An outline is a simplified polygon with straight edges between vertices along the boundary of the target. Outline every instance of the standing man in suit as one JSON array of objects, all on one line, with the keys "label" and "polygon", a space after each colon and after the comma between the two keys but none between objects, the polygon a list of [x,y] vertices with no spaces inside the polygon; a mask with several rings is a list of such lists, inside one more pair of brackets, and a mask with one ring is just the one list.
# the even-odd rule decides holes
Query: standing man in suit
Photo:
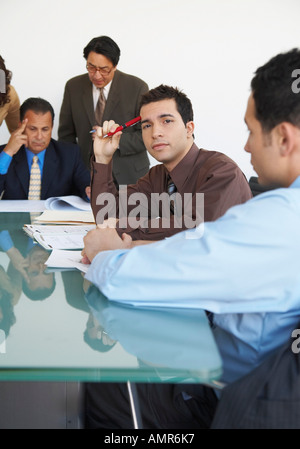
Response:
[{"label": "standing man in suit", "polygon": [[50,102],[40,98],[29,98],[20,107],[20,123],[18,129],[12,133],[8,143],[0,147],[0,198],[13,200],[20,199],[33,199],[29,197],[30,176],[35,155],[39,158],[37,162],[41,181],[41,188],[37,199],[46,199],[53,196],[77,195],[85,199],[89,196],[90,184],[90,175],[82,160],[79,147],[70,143],[58,142],[51,138],[54,118],[54,112]]},{"label": "standing man in suit", "polygon": [[[76,143],[80,146],[84,162],[88,168],[92,150],[92,139],[90,131],[96,125],[102,126],[103,121],[112,119],[117,123],[123,124],[139,115],[139,104],[141,96],[148,91],[148,85],[142,80],[136,77],[122,72],[117,69],[120,55],[120,50],[117,44],[110,38],[105,35],[92,39],[84,49],[83,54],[87,62],[86,66],[88,73],[74,77],[66,83],[63,101],[61,108],[58,132],[59,140]],[[119,147],[113,157],[113,171],[114,179],[117,184],[134,184],[139,178],[147,173],[149,169],[149,159],[142,139],[140,126],[136,125],[125,132],[122,136]]]}]

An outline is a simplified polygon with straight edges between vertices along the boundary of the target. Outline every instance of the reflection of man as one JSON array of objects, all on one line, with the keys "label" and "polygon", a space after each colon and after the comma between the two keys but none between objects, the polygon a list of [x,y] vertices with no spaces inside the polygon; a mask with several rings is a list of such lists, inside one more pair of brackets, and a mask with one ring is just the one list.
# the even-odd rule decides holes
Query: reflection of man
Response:
[{"label": "reflection of man", "polygon": [[0,231],[0,248],[7,254],[14,269],[21,277],[23,290],[27,297],[33,300],[42,300],[48,298],[54,290],[56,285],[55,280],[54,273],[45,273],[46,266],[45,263],[50,254],[47,251],[39,245],[35,245],[30,237],[27,237],[22,230],[8,231]]},{"label": "reflection of man", "polygon": [[[259,195],[244,204],[233,207],[220,219],[206,224],[204,234],[200,234],[201,229],[189,230],[159,242],[128,250],[106,251],[98,254],[94,259],[85,246],[87,256],[93,262],[86,276],[110,298],[145,306],[156,303],[161,306],[181,305],[205,309],[213,313],[214,325],[213,332],[223,360],[223,373],[221,381],[230,384],[248,374],[288,341],[293,330],[298,327],[300,282],[299,265],[300,241],[299,237],[300,221],[300,96],[291,91],[292,71],[300,67],[300,50],[295,49],[287,53],[277,55],[257,70],[252,81],[245,117],[249,133],[245,149],[251,156],[251,162],[258,176],[258,181],[264,185],[279,184],[280,188]],[[197,418],[198,428],[209,427],[210,421],[206,405],[215,406],[212,400],[207,401],[208,388],[196,387],[194,395],[185,395],[184,385],[180,405],[177,411],[171,384],[164,386],[170,398],[168,403],[153,395],[156,389],[149,384],[144,391],[142,410],[155,428],[181,428],[185,410]],[[98,421],[98,427],[105,428],[105,424],[127,428],[120,416],[112,414],[111,391],[105,390],[106,401],[103,396],[98,400],[99,410],[95,409],[94,424]],[[118,392],[114,389],[115,406],[125,398],[119,385]],[[165,427],[170,414],[175,413],[178,421],[171,427]],[[278,401],[274,401],[274,408],[285,415]],[[199,232],[199,238],[191,240],[188,235]],[[290,401],[285,408],[288,412]]]},{"label": "reflection of man", "polygon": [[[139,99],[148,89],[147,84],[139,78],[122,72],[117,69],[120,55],[120,50],[117,44],[110,38],[105,35],[92,39],[84,49],[84,57],[87,61],[86,66],[88,73],[71,79],[67,82],[60,114],[60,119],[58,132],[59,140],[76,143],[80,146],[84,162],[88,168],[92,149],[92,141],[90,130],[96,125],[102,125],[102,120],[113,119],[118,123],[123,124],[139,115]],[[114,156],[113,171],[115,180],[120,184],[126,184],[135,183],[139,177],[143,176],[149,170],[149,162],[146,150],[142,140],[140,126],[136,125],[125,132],[121,139],[119,147]],[[97,115],[97,104],[102,92],[105,98],[103,104],[104,110],[102,118]]]},{"label": "reflection of man", "polygon": [[3,199],[34,199],[29,197],[30,175],[34,167],[35,157],[37,157],[37,167],[35,167],[41,177],[40,188],[37,199],[46,199],[53,196],[78,195],[85,199],[89,191],[90,177],[89,172],[85,167],[80,155],[79,147],[76,145],[59,142],[51,138],[53,126],[54,112],[49,102],[40,98],[29,98],[21,105],[20,112],[21,122],[17,130],[13,132],[7,144],[0,147],[0,194]]},{"label": "reflection of man", "polygon": [[46,273],[45,271],[46,267],[45,263],[49,256],[49,253],[39,245],[35,245],[29,252],[25,260],[26,265],[24,269],[27,275],[23,280],[23,291],[27,297],[33,300],[42,300],[48,298],[55,289],[55,280],[54,273]]}]

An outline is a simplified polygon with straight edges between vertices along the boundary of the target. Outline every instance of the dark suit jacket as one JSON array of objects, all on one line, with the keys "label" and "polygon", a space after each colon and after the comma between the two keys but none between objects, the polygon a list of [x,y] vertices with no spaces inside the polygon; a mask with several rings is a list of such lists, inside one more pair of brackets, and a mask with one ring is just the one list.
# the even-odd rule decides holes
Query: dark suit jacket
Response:
[{"label": "dark suit jacket", "polygon": [[227,386],[223,390],[211,428],[216,429],[300,429],[300,353],[293,351],[293,344],[298,345],[298,341],[291,337],[287,342],[273,353],[260,365],[247,375]]},{"label": "dark suit jacket", "polygon": [[[85,188],[90,185],[90,174],[84,165],[80,154],[80,150],[78,146],[73,144],[60,142],[51,139],[49,146],[47,149],[45,157],[42,178],[42,182],[41,199],[46,199],[53,196],[78,195],[85,199]],[[2,199],[28,199],[29,180],[30,176],[26,153],[23,145],[18,152],[14,156],[6,175],[0,175],[0,194],[4,191]],[[0,152],[4,149],[5,144],[0,147]]]},{"label": "dark suit jacket", "polygon": [[[92,139],[90,131],[95,124],[95,119],[92,90],[93,86],[87,74],[83,74],[71,79],[66,83],[63,101],[60,113],[58,133],[59,140],[76,143],[80,146],[84,162],[89,167],[90,157],[92,153]],[[103,120],[112,120],[121,125],[139,115],[139,105],[141,96],[149,90],[146,83],[138,78],[116,70],[109,93],[104,111]],[[149,170],[149,162],[148,155],[142,140],[140,124],[124,131],[120,141],[120,147],[113,156],[113,175],[120,185],[134,183]]]}]

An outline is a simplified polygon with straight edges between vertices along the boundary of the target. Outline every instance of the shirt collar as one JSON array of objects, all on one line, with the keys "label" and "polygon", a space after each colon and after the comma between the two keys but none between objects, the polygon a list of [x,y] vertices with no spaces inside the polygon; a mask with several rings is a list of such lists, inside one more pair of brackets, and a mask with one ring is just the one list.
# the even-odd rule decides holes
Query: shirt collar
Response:
[{"label": "shirt collar", "polygon": [[166,171],[166,176],[170,175],[178,191],[180,191],[191,172],[191,168],[193,167],[196,160],[199,154],[199,149],[194,142],[193,144],[188,152],[180,162],[176,166],[171,172]]},{"label": "shirt collar", "polygon": [[298,176],[295,180],[290,186],[291,187],[296,188],[300,188],[300,176]]},{"label": "shirt collar", "polygon": [[[104,96],[106,100],[107,100],[109,92],[111,87],[112,81],[110,81],[103,89]],[[98,96],[99,96],[100,89],[98,88],[93,84],[93,94]]]},{"label": "shirt collar", "polygon": [[[31,168],[33,158],[35,155],[34,153],[29,150],[29,149],[25,147],[26,154],[28,163]],[[43,165],[46,151],[46,149],[37,154],[38,158],[40,164]]]}]

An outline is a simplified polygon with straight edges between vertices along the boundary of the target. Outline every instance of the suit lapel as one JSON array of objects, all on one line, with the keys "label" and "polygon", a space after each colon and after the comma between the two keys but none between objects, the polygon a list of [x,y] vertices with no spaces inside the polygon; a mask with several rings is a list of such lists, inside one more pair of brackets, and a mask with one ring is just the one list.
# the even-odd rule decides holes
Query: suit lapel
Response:
[{"label": "suit lapel", "polygon": [[94,110],[93,97],[92,84],[89,79],[87,74],[86,76],[86,82],[83,89],[82,96],[83,104],[90,122],[91,128],[95,125],[95,117]]},{"label": "suit lapel", "polygon": [[54,174],[56,174],[59,168],[59,163],[55,147],[52,140],[51,140],[49,145],[46,151],[44,162],[42,178],[41,200],[47,198],[47,193],[55,178]]},{"label": "suit lapel", "polygon": [[18,151],[14,157],[14,162],[16,175],[19,180],[22,187],[25,193],[26,197],[28,196],[29,180],[30,177],[28,163],[26,155],[25,147],[23,145],[19,151]]},{"label": "suit lapel", "polygon": [[112,118],[113,112],[116,108],[117,105],[119,101],[120,85],[120,80],[121,72],[117,70],[116,70],[114,75],[109,93],[106,104],[103,116],[103,120],[109,120]]}]

